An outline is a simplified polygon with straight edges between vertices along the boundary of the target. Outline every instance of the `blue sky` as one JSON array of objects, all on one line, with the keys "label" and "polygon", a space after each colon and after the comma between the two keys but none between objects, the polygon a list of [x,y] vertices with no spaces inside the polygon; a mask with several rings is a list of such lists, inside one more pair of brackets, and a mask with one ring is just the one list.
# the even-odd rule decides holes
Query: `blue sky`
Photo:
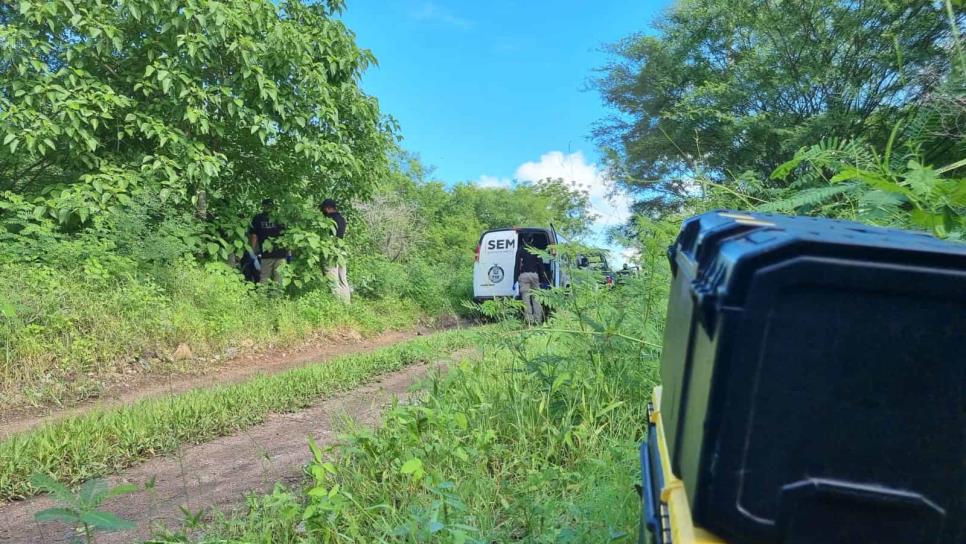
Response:
[{"label": "blue sky", "polygon": [[364,89],[379,98],[383,110],[400,121],[404,147],[419,154],[426,163],[436,167],[435,177],[450,184],[467,180],[492,186],[551,175],[572,178],[589,191],[602,218],[598,228],[618,222],[626,212],[626,199],[611,203],[605,199],[607,180],[596,164],[600,155],[590,137],[593,123],[609,114],[595,91],[587,90],[589,77],[608,59],[600,47],[635,32],[646,31],[650,22],[669,4],[669,0],[553,0],[471,2],[450,0],[350,0],[343,18],[362,46],[373,51],[380,63],[363,78]]}]

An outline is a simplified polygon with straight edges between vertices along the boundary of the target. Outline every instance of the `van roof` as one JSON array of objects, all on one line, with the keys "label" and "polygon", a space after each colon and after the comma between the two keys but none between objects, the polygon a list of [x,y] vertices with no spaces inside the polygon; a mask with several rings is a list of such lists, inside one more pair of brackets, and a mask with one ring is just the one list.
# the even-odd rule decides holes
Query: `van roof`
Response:
[{"label": "van roof", "polygon": [[506,227],[502,228],[490,229],[483,232],[480,237],[479,241],[481,244],[483,239],[487,234],[507,231],[516,231],[520,233],[528,233],[541,232],[550,235],[553,231],[548,227]]},{"label": "van roof", "polygon": [[508,231],[513,230],[519,232],[545,232],[550,233],[551,229],[548,227],[506,227],[502,228],[490,229],[482,233],[484,235],[496,232]]}]

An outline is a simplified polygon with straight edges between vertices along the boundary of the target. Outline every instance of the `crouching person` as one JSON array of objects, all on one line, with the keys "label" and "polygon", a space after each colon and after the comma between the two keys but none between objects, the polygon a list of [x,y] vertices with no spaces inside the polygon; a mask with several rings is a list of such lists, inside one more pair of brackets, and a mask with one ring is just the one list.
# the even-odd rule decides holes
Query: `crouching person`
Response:
[{"label": "crouching person", "polygon": [[257,264],[259,276],[258,281],[263,284],[270,281],[281,284],[281,268],[288,256],[288,250],[276,245],[285,228],[277,222],[275,218],[276,213],[274,203],[271,199],[264,199],[262,203],[262,211],[253,218],[249,232],[251,246],[255,254],[252,258]]},{"label": "crouching person", "polygon": [[[327,263],[325,270],[326,275],[331,283],[333,294],[340,300],[346,304],[350,303],[351,291],[347,278],[347,268],[345,262],[342,258],[338,258],[333,262]],[[335,202],[331,199],[325,199],[321,205],[321,209],[325,216],[330,219],[335,223],[335,236],[339,239],[343,239],[346,231],[346,220],[338,210]]]}]

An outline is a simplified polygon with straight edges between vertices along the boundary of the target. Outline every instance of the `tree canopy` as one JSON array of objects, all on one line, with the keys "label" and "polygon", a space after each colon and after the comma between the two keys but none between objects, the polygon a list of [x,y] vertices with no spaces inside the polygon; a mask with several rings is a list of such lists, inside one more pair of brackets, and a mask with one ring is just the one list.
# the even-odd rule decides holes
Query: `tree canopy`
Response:
[{"label": "tree canopy", "polygon": [[391,126],[381,117],[376,100],[361,92],[357,81],[374,57],[356,46],[353,34],[334,16],[342,6],[341,0],[314,2],[299,0],[128,0],[80,2],[72,0],[19,0],[0,4],[0,184],[8,230],[15,216],[22,222],[26,208],[36,221],[50,221],[67,230],[82,228],[148,194],[166,209],[190,211],[206,224],[203,249],[217,255],[240,249],[243,237],[239,233],[262,197],[275,198],[290,227],[288,242],[316,261],[327,246],[324,237],[308,235],[326,228],[314,204],[326,196],[343,201],[370,194],[376,180],[386,172],[386,150],[392,140]]},{"label": "tree canopy", "polygon": [[[487,229],[520,226],[546,226],[552,224],[565,236],[576,237],[586,233],[591,222],[588,196],[573,190],[560,180],[543,180],[537,183],[524,183],[511,188],[484,188],[471,183],[462,183],[448,188],[444,183],[432,179],[431,173],[415,155],[402,153],[395,156],[391,174],[377,192],[379,197],[369,208],[378,203],[406,203],[405,214],[411,218],[405,222],[412,228],[419,228],[418,236],[396,229],[396,241],[411,239],[431,261],[451,263],[456,267],[468,270],[467,264],[482,233]],[[374,240],[388,240],[392,235],[385,230],[398,222],[381,219],[388,214],[382,213],[379,221],[371,221]]]},{"label": "tree canopy", "polygon": [[627,187],[643,191],[643,207],[666,205],[693,189],[685,181],[698,174],[718,183],[749,176],[763,180],[801,148],[827,137],[861,135],[874,145],[885,143],[897,121],[908,113],[904,108],[928,97],[948,81],[951,65],[951,28],[944,2],[925,0],[687,0],[679,2],[656,24],[656,35],[637,34],[609,47],[613,61],[602,69],[595,83],[606,103],[618,110],[618,116],[600,123],[594,134],[608,152],[613,175]]}]

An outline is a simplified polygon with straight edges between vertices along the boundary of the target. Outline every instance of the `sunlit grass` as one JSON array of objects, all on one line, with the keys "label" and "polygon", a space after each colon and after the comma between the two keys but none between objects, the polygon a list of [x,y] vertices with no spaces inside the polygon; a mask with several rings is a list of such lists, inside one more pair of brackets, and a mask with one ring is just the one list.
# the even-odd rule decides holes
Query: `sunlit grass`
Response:
[{"label": "sunlit grass", "polygon": [[432,361],[455,349],[469,345],[476,332],[459,330],[439,333],[368,353],[346,356],[322,363],[269,376],[260,376],[241,383],[192,391],[182,394],[144,400],[129,406],[91,412],[82,416],[71,417],[13,436],[0,443],[0,499],[16,499],[36,493],[28,481],[32,473],[46,473],[64,483],[74,484],[93,477],[108,475],[142,460],[172,451],[184,444],[200,443],[260,423],[269,413],[293,411],[307,406],[323,396],[353,389],[380,374],[397,370],[414,363]]},{"label": "sunlit grass", "polygon": [[[279,487],[269,495],[248,497],[249,512],[208,525],[200,542],[348,543],[353,542],[531,542],[535,543],[636,541],[640,513],[638,448],[645,432],[647,398],[657,378],[658,352],[666,300],[665,278],[651,269],[644,277],[612,292],[591,287],[571,297],[562,292],[546,295],[559,307],[555,317],[546,327],[520,330],[511,325],[499,326],[482,336],[480,361],[462,364],[428,381],[425,393],[417,403],[397,406],[385,414],[379,428],[355,427],[341,444],[324,451],[313,445],[306,486],[292,491]],[[186,534],[161,535],[161,541],[182,542]]]}]

